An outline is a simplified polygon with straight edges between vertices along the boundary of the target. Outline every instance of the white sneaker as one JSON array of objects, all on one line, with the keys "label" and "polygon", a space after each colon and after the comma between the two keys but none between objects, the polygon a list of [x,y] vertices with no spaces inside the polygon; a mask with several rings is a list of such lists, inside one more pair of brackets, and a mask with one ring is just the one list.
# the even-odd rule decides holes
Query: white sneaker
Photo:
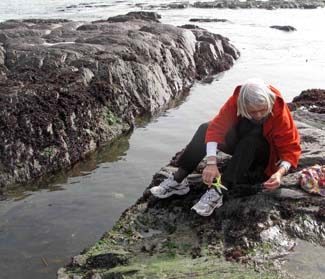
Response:
[{"label": "white sneaker", "polygon": [[194,210],[200,215],[203,216],[210,216],[213,212],[215,208],[217,208],[221,207],[223,203],[222,198],[222,193],[219,193],[214,187],[207,190],[207,191],[200,199],[192,208]]},{"label": "white sneaker", "polygon": [[187,179],[185,179],[180,183],[174,180],[174,178],[172,174],[170,174],[167,179],[166,179],[160,183],[160,185],[152,187],[150,190],[153,195],[159,198],[165,198],[169,197],[174,194],[179,195],[184,195],[188,193],[190,189],[188,185]]}]

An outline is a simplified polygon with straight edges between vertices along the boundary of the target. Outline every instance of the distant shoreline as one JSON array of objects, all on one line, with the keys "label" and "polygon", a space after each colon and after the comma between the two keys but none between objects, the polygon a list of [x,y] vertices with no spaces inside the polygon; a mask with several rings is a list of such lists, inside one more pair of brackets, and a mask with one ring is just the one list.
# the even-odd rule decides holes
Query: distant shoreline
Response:
[{"label": "distant shoreline", "polygon": [[207,1],[197,1],[192,4],[188,1],[182,1],[165,4],[152,5],[140,4],[137,5],[145,9],[146,8],[153,9],[157,8],[166,9],[185,9],[190,7],[194,8],[198,8],[227,9],[254,9],[252,8],[272,10],[277,9],[310,9],[325,8],[325,0],[318,0],[306,1],[302,0],[290,1],[272,0],[268,1],[260,1],[248,0],[244,2],[237,0],[231,0],[233,1],[225,0]]}]

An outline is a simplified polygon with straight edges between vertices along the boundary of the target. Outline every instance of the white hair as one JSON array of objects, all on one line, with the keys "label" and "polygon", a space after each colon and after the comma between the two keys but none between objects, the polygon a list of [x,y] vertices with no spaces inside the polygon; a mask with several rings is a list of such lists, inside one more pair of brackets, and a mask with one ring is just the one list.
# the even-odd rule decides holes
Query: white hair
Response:
[{"label": "white hair", "polygon": [[267,106],[267,114],[272,113],[273,106],[276,98],[276,96],[271,90],[264,82],[262,79],[253,78],[246,81],[241,87],[237,103],[237,116],[241,116],[250,119],[252,119],[247,110],[247,108],[251,109],[255,109],[257,110],[263,107]]}]

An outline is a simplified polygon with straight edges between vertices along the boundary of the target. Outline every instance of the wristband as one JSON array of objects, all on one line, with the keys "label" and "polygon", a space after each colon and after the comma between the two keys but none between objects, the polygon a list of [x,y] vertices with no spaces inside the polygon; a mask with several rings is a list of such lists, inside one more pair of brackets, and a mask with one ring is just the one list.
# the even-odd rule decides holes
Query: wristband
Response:
[{"label": "wristband", "polygon": [[216,161],[212,160],[208,160],[206,163],[206,165],[216,165]]}]

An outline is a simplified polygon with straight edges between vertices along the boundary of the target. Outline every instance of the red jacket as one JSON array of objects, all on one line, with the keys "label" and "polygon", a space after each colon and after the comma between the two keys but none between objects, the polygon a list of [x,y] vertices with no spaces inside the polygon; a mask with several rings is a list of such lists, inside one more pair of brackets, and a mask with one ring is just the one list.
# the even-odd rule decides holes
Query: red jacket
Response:
[{"label": "red jacket", "polygon": [[[263,125],[263,134],[270,146],[270,156],[268,164],[265,170],[265,175],[270,176],[277,171],[278,167],[277,163],[281,160],[287,161],[296,169],[301,154],[300,139],[299,135],[291,114],[280,92],[272,86],[268,86],[271,90],[277,96],[271,113]],[[240,86],[237,86],[233,94],[221,108],[218,114],[210,121],[206,135],[206,142],[211,142],[224,143],[225,136],[231,127],[232,127],[238,122],[240,118],[237,114],[237,101],[240,90]]]}]

